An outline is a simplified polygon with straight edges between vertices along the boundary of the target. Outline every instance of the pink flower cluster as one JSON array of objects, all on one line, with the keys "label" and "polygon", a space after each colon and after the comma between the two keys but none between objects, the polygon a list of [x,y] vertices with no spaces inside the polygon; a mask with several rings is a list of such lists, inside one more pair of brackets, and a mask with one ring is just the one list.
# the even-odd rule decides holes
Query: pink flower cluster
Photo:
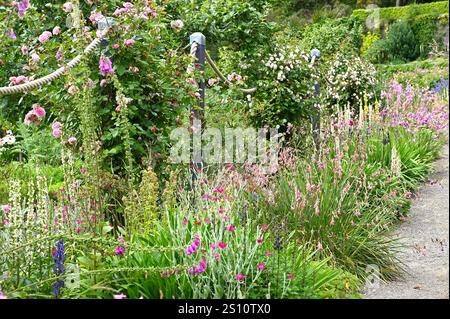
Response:
[{"label": "pink flower cluster", "polygon": [[60,122],[57,122],[53,123],[51,127],[52,127],[52,134],[54,138],[60,138],[62,135],[61,124]]},{"label": "pink flower cluster", "polygon": [[115,10],[113,14],[114,16],[129,15],[141,18],[142,19],[147,20],[151,17],[156,17],[157,13],[155,9],[154,9],[148,5],[147,5],[139,10],[133,6],[133,4],[129,2],[124,2],[122,7]]},{"label": "pink flower cluster", "polygon": [[187,271],[192,275],[204,273],[207,268],[207,265],[205,260],[206,259],[202,258],[199,264],[194,268],[191,268]]},{"label": "pink flower cluster", "polygon": [[52,32],[48,31],[44,31],[39,37],[38,39],[40,43],[44,43],[48,41],[52,35]]},{"label": "pink flower cluster", "polygon": [[187,255],[191,255],[196,252],[199,247],[201,243],[200,238],[197,234],[192,244],[188,247],[186,249],[186,253]]},{"label": "pink flower cluster", "polygon": [[24,120],[25,125],[29,125],[38,123],[46,114],[45,109],[41,106],[38,104],[34,104],[33,103],[32,110],[27,113]]},{"label": "pink flower cluster", "polygon": [[227,76],[228,80],[231,82],[237,82],[242,81],[245,79],[242,76],[234,72],[233,72]]},{"label": "pink flower cluster", "polygon": [[119,16],[128,13],[133,12],[136,10],[132,10],[133,6],[133,4],[129,2],[125,2],[124,4],[123,2],[123,7],[115,10],[113,14],[115,16]]},{"label": "pink flower cluster", "polygon": [[9,77],[10,85],[13,85],[11,86],[17,85],[28,82],[28,78],[25,76],[21,75],[17,77]]},{"label": "pink flower cluster", "polygon": [[103,76],[107,76],[108,74],[113,73],[113,69],[111,60],[107,57],[106,58],[102,56],[100,59],[99,64],[99,69]]},{"label": "pink flower cluster", "polygon": [[26,13],[30,6],[30,1],[28,0],[23,0],[17,4],[18,12],[19,17],[24,17]]},{"label": "pink flower cluster", "polygon": [[89,19],[94,26],[101,20],[104,19],[104,15],[100,12],[92,12],[89,18]]},{"label": "pink flower cluster", "polygon": [[409,131],[421,128],[427,128],[436,131],[441,131],[448,126],[448,111],[445,106],[445,103],[438,103],[438,97],[436,93],[413,90],[415,89],[409,85],[405,86],[393,80],[390,87],[387,91],[383,91],[381,95],[384,106],[380,114],[380,118],[384,125],[392,127],[404,127]]}]

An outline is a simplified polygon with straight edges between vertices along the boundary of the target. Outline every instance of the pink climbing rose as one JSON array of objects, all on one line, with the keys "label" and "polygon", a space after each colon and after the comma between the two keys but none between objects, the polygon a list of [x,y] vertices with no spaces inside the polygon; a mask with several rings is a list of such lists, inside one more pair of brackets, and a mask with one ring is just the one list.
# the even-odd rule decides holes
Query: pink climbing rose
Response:
[{"label": "pink climbing rose", "polygon": [[48,41],[52,35],[53,34],[49,31],[44,31],[39,37],[39,39],[38,37],[39,42],[44,43]]},{"label": "pink climbing rose", "polygon": [[124,42],[125,46],[133,46],[135,44],[135,40],[133,39],[126,39]]},{"label": "pink climbing rose", "polygon": [[62,135],[62,130],[59,128],[55,128],[57,129],[53,129],[52,134],[54,138],[60,138]]},{"label": "pink climbing rose", "polygon": [[112,63],[110,59],[106,57],[106,58],[102,56],[100,59],[99,66],[100,72],[104,75],[102,76],[107,76],[108,74],[113,73]]},{"label": "pink climbing rose", "polygon": [[55,26],[52,31],[52,34],[55,35],[59,35],[61,32],[61,28],[59,26]]},{"label": "pink climbing rose", "polygon": [[35,123],[39,121],[39,119],[34,112],[34,110],[32,110],[28,112],[25,117],[24,122],[25,125],[30,125]]},{"label": "pink climbing rose", "polygon": [[69,13],[73,11],[73,4],[71,2],[67,2],[63,4],[63,8],[62,6],[64,12]]},{"label": "pink climbing rose", "polygon": [[78,140],[74,137],[70,137],[67,142],[71,145],[75,145],[77,141]]},{"label": "pink climbing rose", "polygon": [[37,117],[39,118],[43,118],[46,114],[46,112],[44,108],[38,104],[33,104],[33,110]]},{"label": "pink climbing rose", "polygon": [[28,81],[28,78],[22,75],[21,75],[17,77],[10,77],[9,80],[11,85],[17,85]]},{"label": "pink climbing rose", "polygon": [[41,58],[40,57],[36,52],[32,52],[31,55],[31,59],[36,62],[37,61]]}]

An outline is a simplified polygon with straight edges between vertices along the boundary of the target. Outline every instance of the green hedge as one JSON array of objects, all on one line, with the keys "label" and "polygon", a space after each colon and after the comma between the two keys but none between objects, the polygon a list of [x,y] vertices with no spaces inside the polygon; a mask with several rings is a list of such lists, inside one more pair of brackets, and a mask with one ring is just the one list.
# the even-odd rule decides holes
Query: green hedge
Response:
[{"label": "green hedge", "polygon": [[[442,1],[440,2],[436,2],[416,5],[412,5],[397,7],[392,7],[380,8],[380,17],[383,21],[390,22],[397,20],[410,20],[414,19],[418,16],[427,15],[439,15],[441,14],[448,15],[449,9],[449,1]],[[352,16],[356,17],[364,22],[367,18],[373,11],[373,10],[358,9],[353,11]]]}]

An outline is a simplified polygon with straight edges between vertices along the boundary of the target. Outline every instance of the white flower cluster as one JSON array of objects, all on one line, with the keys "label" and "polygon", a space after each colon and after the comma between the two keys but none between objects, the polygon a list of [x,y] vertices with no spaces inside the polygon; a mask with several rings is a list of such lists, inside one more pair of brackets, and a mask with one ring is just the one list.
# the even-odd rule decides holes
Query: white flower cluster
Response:
[{"label": "white flower cluster", "polygon": [[325,75],[331,85],[327,85],[326,95],[328,99],[333,99],[337,101],[351,99],[359,101],[366,91],[370,90],[375,84],[376,71],[373,65],[364,61],[358,57],[348,58],[342,55],[338,55],[330,65]]},{"label": "white flower cluster", "polygon": [[16,139],[12,132],[13,131],[8,130],[6,136],[5,136],[2,138],[0,138],[0,147],[4,146],[5,145],[11,145],[15,143]]},{"label": "white flower cluster", "polygon": [[276,72],[277,81],[281,82],[285,81],[289,77],[289,73],[298,67],[309,63],[309,56],[306,52],[302,51],[298,48],[291,50],[291,48],[284,48],[282,49],[278,49],[276,53],[270,55],[267,61],[263,61],[264,65],[270,69],[271,71]]}]

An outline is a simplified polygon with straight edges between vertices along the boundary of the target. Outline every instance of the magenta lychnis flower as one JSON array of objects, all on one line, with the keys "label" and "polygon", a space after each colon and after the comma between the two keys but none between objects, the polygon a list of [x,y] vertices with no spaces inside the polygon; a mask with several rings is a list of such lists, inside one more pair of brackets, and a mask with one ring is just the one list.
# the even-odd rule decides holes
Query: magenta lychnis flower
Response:
[{"label": "magenta lychnis flower", "polygon": [[264,264],[258,264],[257,267],[258,269],[263,270],[267,268]]},{"label": "magenta lychnis flower", "polygon": [[243,280],[247,277],[245,275],[241,274],[236,274],[235,277],[237,280]]}]

